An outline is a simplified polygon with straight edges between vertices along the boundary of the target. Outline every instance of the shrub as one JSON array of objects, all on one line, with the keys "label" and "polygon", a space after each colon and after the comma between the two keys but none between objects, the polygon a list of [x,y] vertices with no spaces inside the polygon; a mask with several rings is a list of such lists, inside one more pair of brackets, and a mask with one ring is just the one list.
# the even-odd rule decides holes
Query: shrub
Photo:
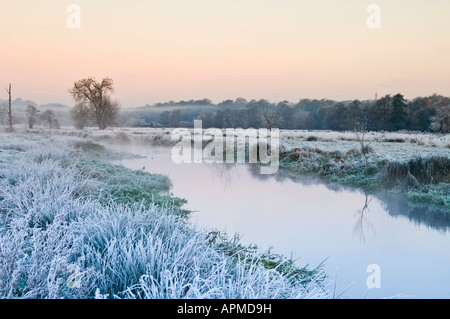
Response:
[{"label": "shrub", "polygon": [[318,141],[319,139],[318,137],[314,136],[308,136],[306,139],[306,141],[310,141],[308,142],[314,141]]},{"label": "shrub", "polygon": [[423,139],[419,138],[413,138],[409,141],[412,143],[415,143],[420,146],[421,146],[425,145],[425,141],[424,143]]},{"label": "shrub", "polygon": [[75,148],[79,148],[83,150],[84,151],[101,151],[105,150],[105,147],[103,145],[89,141],[79,141],[81,142],[76,142],[74,145]]},{"label": "shrub", "polygon": [[384,142],[393,143],[405,143],[405,140],[401,138],[387,138],[383,140]]},{"label": "shrub", "polygon": [[114,132],[114,136],[117,141],[122,143],[124,142],[128,142],[130,141],[130,137],[121,129],[119,130]]}]

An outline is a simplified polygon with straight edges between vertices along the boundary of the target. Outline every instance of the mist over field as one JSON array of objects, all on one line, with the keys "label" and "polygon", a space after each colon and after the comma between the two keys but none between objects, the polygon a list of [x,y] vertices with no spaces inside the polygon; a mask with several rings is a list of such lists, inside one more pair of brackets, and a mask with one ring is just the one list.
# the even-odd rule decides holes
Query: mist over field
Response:
[{"label": "mist over field", "polygon": [[[421,283],[409,287],[409,281],[390,280],[392,286],[381,290],[377,281],[370,287],[358,272],[366,268],[380,271],[380,264],[363,265],[357,256],[367,258],[370,251],[346,242],[346,227],[325,230],[336,217],[328,211],[344,212],[340,222],[353,224],[351,233],[364,245],[385,245],[392,240],[388,235],[374,240],[375,227],[388,234],[394,226],[429,245],[441,245],[434,233],[448,234],[450,227],[450,171],[449,98],[436,94],[407,101],[401,93],[364,101],[301,100],[297,103],[238,99],[215,104],[209,99],[161,103],[131,108],[122,107],[114,98],[113,79],[97,80],[91,77],[78,80],[69,91],[75,101],[73,107],[56,103],[41,105],[19,98],[4,101],[0,118],[5,131],[1,133],[0,154],[0,210],[2,214],[0,245],[3,256],[0,272],[3,277],[0,291],[3,298],[71,298],[218,299],[361,298],[369,293],[378,298],[410,294],[421,297],[446,296],[446,291],[425,289]],[[296,240],[282,239],[289,233],[300,242],[310,241],[309,229],[332,234],[338,247],[327,240],[316,249],[296,246]],[[339,251],[343,246],[353,251],[353,264],[340,273],[339,281],[331,276],[332,270],[346,260]],[[397,267],[413,257],[407,254],[402,259],[379,257],[385,268]],[[422,267],[448,262],[442,254],[438,253],[421,262]],[[242,192],[250,199],[243,201],[238,194],[224,201],[240,184],[248,185]],[[321,202],[309,203],[309,198],[333,197],[334,209]],[[324,222],[302,228],[316,219],[307,215],[314,211]],[[384,215],[403,220],[397,227],[391,221],[380,222]],[[420,239],[414,225],[426,227],[429,231]],[[269,190],[263,201],[253,195]],[[353,202],[343,200],[357,192]],[[210,184],[209,170],[217,181]],[[294,253],[310,260],[295,259]],[[290,229],[291,225],[298,225],[301,231]],[[273,236],[261,236],[262,229]],[[408,245],[396,247],[407,251]]]},{"label": "mist over field", "polygon": [[[312,264],[289,258],[288,244],[282,241],[272,251],[270,246],[284,236],[276,235],[268,242],[239,222],[233,222],[235,214],[249,214],[237,206],[214,217],[218,201],[209,206],[209,196],[226,196],[226,189],[193,185],[188,193],[179,185],[194,167],[184,163],[181,170],[174,167],[174,158],[167,157],[155,167],[153,152],[160,150],[166,157],[179,141],[174,133],[176,127],[184,127],[192,135],[185,146],[195,143],[196,128],[192,128],[194,119],[204,125],[200,129],[206,139],[208,129],[223,120],[216,130],[224,140],[234,137],[232,154],[242,147],[247,164],[236,164],[252,167],[248,157],[252,149],[261,149],[262,139],[243,139],[240,147],[238,135],[251,133],[250,122],[263,129],[291,125],[302,128],[302,117],[311,118],[310,125],[332,125],[339,111],[341,131],[305,129],[280,129],[277,162],[281,170],[270,183],[274,187],[285,180],[282,176],[288,171],[294,184],[305,185],[305,191],[315,193],[305,177],[312,174],[319,179],[312,184],[327,185],[331,192],[363,192],[366,199],[352,233],[365,243],[367,239],[366,215],[375,208],[385,215],[407,218],[411,224],[425,225],[432,232],[438,231],[447,234],[450,226],[449,152],[450,136],[436,130],[446,130],[446,118],[437,117],[447,98],[435,96],[407,101],[400,100],[404,105],[401,125],[405,127],[421,124],[427,127],[424,132],[401,130],[394,131],[395,117],[381,117],[377,125],[389,125],[393,132],[369,130],[367,118],[377,119],[377,110],[384,105],[378,101],[350,102],[303,100],[296,104],[286,102],[275,104],[240,99],[214,106],[209,100],[170,103],[122,110],[108,120],[108,127],[99,129],[90,113],[74,113],[72,108],[56,104],[39,106],[29,101],[15,100],[13,131],[1,134],[0,152],[1,174],[0,208],[2,215],[0,246],[3,252],[1,296],[5,298],[221,298],[361,298],[366,293],[358,284],[351,292],[344,288],[353,278],[344,272],[339,284],[332,278],[326,261],[331,249],[311,258]],[[408,288],[400,281],[398,290],[391,288],[379,297],[407,293]],[[249,200],[261,213],[279,200],[268,194],[264,208]],[[253,172],[250,179],[242,177],[242,183],[261,183],[268,179]],[[219,181],[238,167],[233,164],[222,164]],[[299,207],[298,218],[308,211],[308,203],[302,211],[302,198],[294,204]],[[197,200],[196,192],[202,193],[211,188],[211,194]],[[202,139],[201,150],[215,141]],[[213,161],[221,163],[217,145]],[[197,183],[210,178],[196,174]],[[251,241],[237,239],[249,232]],[[329,264],[333,265],[342,258],[337,254]],[[80,118],[85,120],[82,128],[75,128]],[[245,190],[250,197],[257,184]],[[204,220],[199,227],[192,222],[197,218]],[[370,203],[375,200],[385,204],[378,207]],[[311,253],[299,247],[296,254]],[[357,124],[353,130],[348,129],[352,120]],[[199,207],[203,207],[199,217],[195,217]],[[202,163],[202,172],[210,169]],[[122,126],[124,121],[135,125]],[[426,114],[420,120],[416,114]],[[268,211],[274,217],[276,209]],[[134,122],[138,117],[142,125]],[[232,231],[223,229],[226,224]],[[227,117],[239,113],[237,117]]]},{"label": "mist over field", "polygon": [[[203,316],[218,314],[272,314],[282,316],[271,302],[277,299],[450,299],[450,112],[449,1],[347,1],[215,1],[211,0],[110,2],[79,0],[70,4],[59,1],[3,1],[0,40],[5,45],[0,63],[0,195],[0,299],[152,299],[149,309],[156,313],[161,299],[172,299],[164,314],[193,314]],[[193,306],[192,300],[222,299],[222,307]],[[303,314],[301,305],[293,304],[292,312]]]},{"label": "mist over field", "polygon": [[[418,97],[408,101],[399,93],[394,95],[388,95],[376,100],[363,100],[335,101],[327,99],[302,99],[296,103],[287,101],[273,102],[264,99],[247,101],[244,97],[233,100],[225,100],[216,104],[209,99],[181,101],[172,101],[136,107],[122,107],[118,116],[111,125],[117,127],[193,127],[194,120],[202,120],[203,128],[267,128],[276,127],[282,129],[304,129],[350,131],[360,129],[362,124],[366,124],[368,130],[385,131],[397,131],[401,130],[433,132],[447,134],[450,129],[449,111],[450,98],[436,94],[426,97]],[[29,105],[37,107],[39,111],[52,110],[63,126],[77,125],[69,106],[57,103],[38,105],[32,101],[17,98],[11,103],[16,111],[14,122],[18,124],[27,122],[26,110]],[[88,126],[96,125],[94,119],[82,124]],[[5,109],[6,101],[0,100],[0,105]]]}]

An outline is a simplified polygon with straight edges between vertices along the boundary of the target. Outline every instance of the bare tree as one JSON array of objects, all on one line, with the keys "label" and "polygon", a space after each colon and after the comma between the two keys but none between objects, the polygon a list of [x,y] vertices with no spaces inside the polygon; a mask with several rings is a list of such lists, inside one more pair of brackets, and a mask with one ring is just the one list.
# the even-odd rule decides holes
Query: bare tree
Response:
[{"label": "bare tree", "polygon": [[70,113],[71,117],[74,122],[75,128],[80,129],[82,129],[88,125],[90,116],[90,110],[88,106],[86,104],[82,103],[78,103],[71,109]]},{"label": "bare tree", "polygon": [[436,113],[431,119],[431,123],[430,128],[434,131],[441,133],[446,134],[450,132],[450,102],[447,101],[447,103],[440,103],[440,105],[437,105],[436,109]]},{"label": "bare tree", "polygon": [[53,128],[53,123],[55,120],[55,116],[53,111],[48,109],[49,110],[47,110],[41,114],[41,118],[42,120],[47,122],[49,127],[49,128]]},{"label": "bare tree", "polygon": [[369,200],[369,196],[366,192],[365,195],[365,200],[363,208],[359,210],[354,214],[357,218],[353,228],[353,234],[360,237],[360,241],[364,243],[365,243],[365,224],[373,233],[375,230],[372,223],[368,220],[366,215],[369,211],[369,204],[371,200],[370,198]]},{"label": "bare tree", "polygon": [[51,123],[52,128],[55,129],[59,130],[60,129],[60,125],[58,119],[56,118],[55,117]]},{"label": "bare tree", "polygon": [[36,107],[32,105],[28,105],[26,109],[28,124],[29,129],[33,129],[34,125],[38,120],[38,113],[40,112]]},{"label": "bare tree", "polygon": [[274,108],[272,111],[269,106],[265,106],[262,111],[262,116],[266,123],[268,129],[271,130],[278,125],[281,119],[279,115]]},{"label": "bare tree", "polygon": [[13,131],[12,111],[12,106],[11,89],[11,82],[6,90],[8,94],[9,97],[8,102],[9,107],[8,110],[8,116],[9,130],[12,131]]},{"label": "bare tree", "polygon": [[372,151],[372,149],[370,146],[375,140],[376,139],[368,140],[367,139],[367,120],[365,120],[359,129],[355,129],[356,137],[360,145],[360,151],[363,156],[365,160],[365,173],[366,177],[368,175],[368,171],[369,155]]},{"label": "bare tree", "polygon": [[115,121],[120,107],[118,102],[112,100],[110,94],[114,92],[113,80],[109,78],[104,78],[101,82],[97,82],[95,78],[89,77],[74,83],[74,87],[69,91],[76,103],[76,112],[72,111],[72,115],[76,114],[80,115],[80,112],[84,112],[86,117],[87,118],[95,120],[98,126],[99,130],[104,130]]},{"label": "bare tree", "polygon": [[6,129],[7,129],[8,119],[8,113],[7,106],[8,105],[4,104],[0,106],[0,125],[1,125]]}]

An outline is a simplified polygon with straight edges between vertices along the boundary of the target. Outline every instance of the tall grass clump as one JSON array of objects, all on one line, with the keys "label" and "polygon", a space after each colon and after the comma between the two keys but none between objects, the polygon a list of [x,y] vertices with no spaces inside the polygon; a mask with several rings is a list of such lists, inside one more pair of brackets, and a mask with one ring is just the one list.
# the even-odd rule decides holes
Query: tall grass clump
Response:
[{"label": "tall grass clump", "polygon": [[387,180],[392,183],[402,183],[407,182],[409,186],[432,185],[442,183],[450,183],[450,159],[445,157],[434,156],[432,157],[424,158],[420,157],[412,159],[406,162],[390,162],[387,167],[386,176]]},{"label": "tall grass clump", "polygon": [[282,168],[286,168],[295,172],[306,174],[314,173],[321,177],[331,181],[351,186],[360,187],[367,190],[379,187],[382,181],[381,171],[384,163],[369,160],[374,156],[369,146],[366,146],[368,151],[364,154],[358,149],[353,149],[344,153],[340,151],[324,151],[318,148],[303,147],[301,148],[294,148],[288,151],[280,152],[280,163]]},{"label": "tall grass clump", "polygon": [[310,141],[309,142],[313,141],[317,141],[320,139],[316,136],[308,136],[306,139],[306,141]]},{"label": "tall grass clump", "polygon": [[308,277],[297,281],[297,271],[282,261],[267,267],[261,260],[268,258],[229,243],[234,249],[224,249],[224,240],[211,240],[209,232],[187,225],[186,218],[178,214],[172,207],[154,202],[145,205],[138,201],[119,202],[111,195],[108,200],[99,193],[110,190],[109,186],[124,183],[137,188],[142,186],[153,187],[155,193],[167,191],[169,185],[163,177],[130,172],[133,182],[116,172],[121,171],[125,176],[125,169],[96,163],[89,165],[71,149],[37,143],[12,162],[0,162],[0,281],[0,298],[242,298],[324,298],[329,296],[321,283],[323,276],[315,272],[308,273]]},{"label": "tall grass clump", "polygon": [[115,140],[121,143],[125,143],[130,142],[131,139],[130,138],[123,129],[119,129],[116,131],[114,131],[114,134]]},{"label": "tall grass clump", "polygon": [[387,185],[394,188],[395,191],[403,191],[409,199],[415,202],[426,202],[436,204],[447,209],[450,209],[450,159],[445,157],[435,156],[426,158],[418,157],[405,162],[390,162],[386,170],[386,177]]}]

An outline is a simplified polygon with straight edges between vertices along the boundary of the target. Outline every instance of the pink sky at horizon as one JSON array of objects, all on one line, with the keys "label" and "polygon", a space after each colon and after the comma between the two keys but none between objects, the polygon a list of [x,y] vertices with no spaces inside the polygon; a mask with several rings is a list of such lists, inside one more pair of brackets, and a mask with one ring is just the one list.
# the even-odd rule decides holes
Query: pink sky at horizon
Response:
[{"label": "pink sky at horizon", "polygon": [[[216,102],[236,98],[298,101],[302,98],[328,98],[337,100],[358,99],[372,99],[377,91],[379,96],[401,92],[408,98],[437,93],[450,96],[450,2],[445,0],[381,0],[377,1],[349,0],[336,1],[328,0],[150,0],[108,1],[2,0],[0,4],[0,40],[4,46],[0,53],[0,87],[13,83],[13,97],[33,100],[40,104],[55,102],[72,104],[68,90],[75,81],[88,76],[113,78],[116,89],[115,96],[123,106],[136,106],[172,100],[184,100],[208,98]],[[367,16],[366,7],[375,2],[381,7],[381,29],[369,29],[366,24]],[[71,2],[81,7],[81,29],[69,29],[65,23],[69,15],[66,10]],[[6,99],[6,92],[2,89],[0,99]]]}]

